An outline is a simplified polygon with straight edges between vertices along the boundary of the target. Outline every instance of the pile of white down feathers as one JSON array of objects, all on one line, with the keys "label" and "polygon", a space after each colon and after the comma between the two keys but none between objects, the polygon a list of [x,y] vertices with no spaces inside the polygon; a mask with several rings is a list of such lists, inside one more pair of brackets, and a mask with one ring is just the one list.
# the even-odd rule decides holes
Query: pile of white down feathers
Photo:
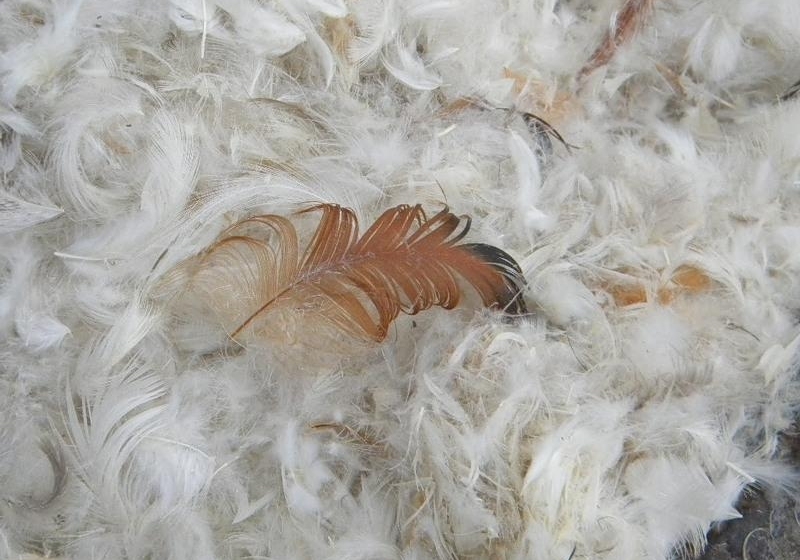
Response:
[{"label": "pile of white down feathers", "polygon": [[[800,394],[797,372],[800,347],[800,99],[785,94],[800,77],[800,4],[795,0],[641,0],[641,21],[594,71],[583,71],[624,5],[616,0],[3,0],[0,11],[0,557],[18,559],[376,559],[660,559],[700,551],[712,523],[737,517],[736,501],[748,485],[793,486],[793,473],[774,458],[781,433],[791,429]],[[177,324],[175,302],[154,296],[160,279],[178,263],[204,249],[234,220],[256,213],[287,214],[320,200],[354,208],[365,226],[391,205],[415,202],[474,218],[468,240],[495,244],[515,256],[525,273],[530,317],[515,322],[473,306],[400,318],[384,343],[362,354],[312,366],[313,351],[292,345],[228,352],[208,350],[218,324]],[[525,112],[545,119],[567,144],[541,123],[525,126]]]}]

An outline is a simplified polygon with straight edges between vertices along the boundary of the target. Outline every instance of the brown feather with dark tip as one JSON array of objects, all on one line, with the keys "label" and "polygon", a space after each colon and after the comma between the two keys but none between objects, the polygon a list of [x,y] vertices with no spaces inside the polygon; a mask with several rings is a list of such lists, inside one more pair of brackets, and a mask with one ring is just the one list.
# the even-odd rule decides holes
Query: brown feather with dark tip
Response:
[{"label": "brown feather with dark tip", "polygon": [[462,299],[462,284],[469,284],[487,307],[503,310],[510,314],[524,314],[526,310],[521,294],[524,283],[522,272],[512,257],[496,247],[482,244],[458,244],[471,227],[469,218],[459,217],[445,209],[428,219],[420,205],[401,205],[385,211],[363,235],[359,235],[355,214],[349,209],[324,203],[299,213],[321,212],[321,218],[309,243],[301,254],[296,228],[288,219],[274,215],[253,216],[229,227],[213,245],[191,263],[190,289],[199,294],[216,313],[232,338],[238,341],[303,330],[281,325],[308,319],[325,323],[341,334],[362,341],[382,341],[387,335],[389,326],[400,313],[413,314],[435,306],[451,309]]}]

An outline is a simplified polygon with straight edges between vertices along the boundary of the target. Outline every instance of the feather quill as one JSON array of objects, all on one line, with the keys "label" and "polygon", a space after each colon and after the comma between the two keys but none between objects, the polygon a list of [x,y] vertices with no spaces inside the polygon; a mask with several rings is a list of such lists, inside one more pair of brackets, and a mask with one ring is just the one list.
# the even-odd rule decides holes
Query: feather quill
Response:
[{"label": "feather quill", "polygon": [[298,213],[321,212],[321,218],[309,243],[301,255],[297,230],[287,218],[274,215],[254,216],[241,221],[228,228],[208,250],[178,267],[177,274],[188,282],[189,290],[210,305],[231,337],[240,342],[262,338],[290,338],[301,320],[309,333],[319,332],[306,324],[307,320],[359,341],[380,342],[386,337],[389,326],[400,313],[414,314],[434,306],[450,309],[458,304],[462,294],[459,279],[473,287],[485,305],[518,314],[527,312],[521,294],[524,282],[521,270],[512,257],[496,247],[483,244],[457,244],[469,231],[470,220],[453,214],[445,209],[428,220],[421,206],[400,205],[384,212],[364,234],[359,236],[357,219],[351,209],[324,203]]}]

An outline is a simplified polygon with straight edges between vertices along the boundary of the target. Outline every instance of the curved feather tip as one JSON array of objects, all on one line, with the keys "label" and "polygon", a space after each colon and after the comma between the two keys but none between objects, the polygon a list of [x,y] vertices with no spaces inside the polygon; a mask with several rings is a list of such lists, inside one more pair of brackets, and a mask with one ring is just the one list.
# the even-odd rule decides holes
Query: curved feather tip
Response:
[{"label": "curved feather tip", "polygon": [[470,229],[470,218],[453,215],[447,208],[428,219],[420,205],[400,205],[386,211],[360,236],[354,211],[327,203],[301,211],[297,214],[322,213],[312,238],[301,252],[298,231],[289,219],[274,215],[252,216],[229,227],[209,249],[178,267],[190,271],[188,288],[213,309],[231,338],[240,342],[261,338],[288,339],[319,333],[321,326],[336,336],[346,335],[359,341],[382,341],[399,313],[414,314],[434,306],[452,309],[462,298],[462,285],[469,284],[486,306],[517,315],[527,313],[521,293],[525,283],[521,269],[511,256],[497,247],[480,243],[458,244]]}]

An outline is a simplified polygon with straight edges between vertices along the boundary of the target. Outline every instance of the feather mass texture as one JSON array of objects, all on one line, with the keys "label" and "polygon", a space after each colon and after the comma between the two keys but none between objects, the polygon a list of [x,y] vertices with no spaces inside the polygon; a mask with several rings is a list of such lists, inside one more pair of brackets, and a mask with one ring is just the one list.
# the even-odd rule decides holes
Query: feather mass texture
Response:
[{"label": "feather mass texture", "polygon": [[293,342],[293,334],[313,325],[339,336],[345,335],[357,341],[381,342],[386,336],[390,325],[400,313],[414,314],[437,305],[450,310],[462,300],[461,280],[471,286],[486,306],[517,315],[527,312],[521,293],[524,283],[521,269],[511,256],[490,244],[457,244],[469,232],[470,218],[456,216],[446,208],[429,219],[420,205],[399,205],[384,212],[361,237],[353,210],[325,203],[297,213],[321,212],[321,218],[306,249],[301,255],[298,231],[288,218],[265,214],[244,219],[225,230],[217,241],[203,253],[179,265],[167,278],[177,281],[213,309],[228,334],[239,343],[261,338]]},{"label": "feather mass texture", "polygon": [[[793,430],[800,399],[800,251],[800,86],[800,3],[796,0],[399,1],[387,0],[1,0],[0,13],[0,558],[227,560],[242,558],[451,560],[456,558],[666,560],[701,548],[711,524],[733,517],[743,488],[758,483],[792,488],[798,479],[775,458]],[[441,198],[481,223],[471,235],[507,249],[520,260],[527,284],[509,255],[465,236],[469,220],[401,204]],[[499,312],[523,313],[522,288],[534,315],[507,321]],[[777,529],[795,521],[790,507],[772,516]],[[741,553],[757,558],[753,545],[774,533],[759,531]],[[465,310],[403,316],[430,307],[453,307]],[[473,312],[482,302],[498,312]]]}]

